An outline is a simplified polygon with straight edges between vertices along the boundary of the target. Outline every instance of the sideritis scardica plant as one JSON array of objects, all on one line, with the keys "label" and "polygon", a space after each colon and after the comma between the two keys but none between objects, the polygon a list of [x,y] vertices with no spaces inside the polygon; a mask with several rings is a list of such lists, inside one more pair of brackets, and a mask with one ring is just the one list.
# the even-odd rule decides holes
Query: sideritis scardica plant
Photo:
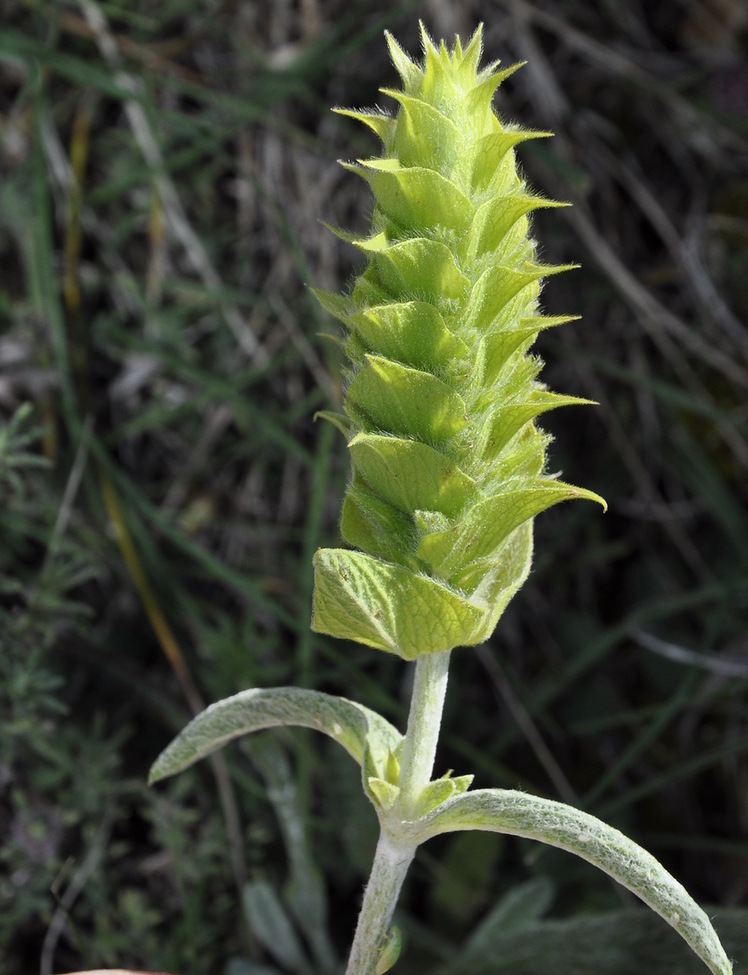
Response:
[{"label": "sideritis scardica plant", "polygon": [[495,64],[479,69],[481,30],[465,46],[435,47],[423,29],[424,66],[416,65],[388,34],[389,51],[403,83],[403,90],[381,89],[400,105],[394,117],[378,111],[337,110],[373,128],[383,143],[383,156],[343,164],[367,181],[375,197],[371,235],[361,238],[338,231],[370,259],[347,295],[316,291],[323,305],[346,325],[349,365],[343,415],[330,416],[347,434],[353,469],[342,511],[341,533],[354,550],[324,549],[316,553],[313,629],[411,658],[488,639],[507,603],[526,579],[531,564],[533,517],[553,504],[573,498],[603,499],[545,474],[547,436],[533,421],[546,410],[587,401],[551,392],[537,379],[543,362],[529,351],[539,332],[574,318],[542,316],[537,305],[542,279],[574,265],[548,266],[536,262],[536,246],[529,232],[529,214],[539,208],[565,205],[530,192],[518,170],[513,147],[525,140],[550,135],[502,123],[491,106],[496,88],[518,65],[499,71]]},{"label": "sideritis scardica plant", "polygon": [[349,238],[371,258],[348,296],[320,293],[321,301],[347,325],[348,380],[344,415],[330,416],[348,435],[354,470],[343,507],[342,532],[352,550],[320,550],[315,558],[314,628],[416,660],[406,733],[358,702],[312,690],[290,687],[248,689],[213,705],[191,722],[153,765],[151,782],[173,774],[240,735],[280,725],[312,727],[334,738],[361,766],[363,788],[378,814],[380,833],[345,975],[384,975],[398,959],[399,939],[391,921],[400,890],[418,846],[443,833],[476,829],[519,835],[565,849],[589,861],[629,888],[677,930],[716,975],[730,975],[731,965],[708,917],[654,857],[616,829],[572,806],[512,789],[471,789],[472,774],[432,778],[452,647],[485,641],[531,567],[533,517],[550,505],[571,497],[600,498],[545,474],[546,437],[533,421],[543,411],[580,400],[548,392],[537,380],[541,363],[528,352],[539,331],[567,319],[542,317],[537,308],[541,279],[564,268],[537,265],[527,215],[537,207],[559,205],[529,193],[517,171],[513,148],[519,141],[544,134],[502,125],[492,110],[492,93],[510,70],[479,69],[480,30],[465,47],[435,47],[423,30],[424,66],[414,64],[388,36],[391,54],[403,81],[403,91],[387,91],[400,105],[395,118],[376,112],[344,111],[370,126],[385,144],[383,157],[350,165],[369,182],[375,197],[372,234],[364,239]]}]

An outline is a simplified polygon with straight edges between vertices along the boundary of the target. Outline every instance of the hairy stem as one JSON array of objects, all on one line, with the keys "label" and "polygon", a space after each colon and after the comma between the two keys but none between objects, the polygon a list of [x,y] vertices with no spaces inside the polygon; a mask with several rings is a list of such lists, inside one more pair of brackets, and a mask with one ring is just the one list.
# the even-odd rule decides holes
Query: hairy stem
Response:
[{"label": "hairy stem", "polygon": [[399,827],[412,818],[420,794],[431,779],[447,685],[450,651],[423,655],[417,659],[406,735],[403,744],[399,781],[400,795],[392,810],[382,822],[382,828],[345,975],[375,975],[377,963],[384,945],[400,890],[417,846],[400,835]]},{"label": "hairy stem", "polygon": [[450,651],[423,655],[417,659],[407,728],[402,751],[399,783],[400,791],[397,807],[403,819],[410,818],[421,792],[431,779],[447,685]]},{"label": "hairy stem", "polygon": [[414,856],[416,847],[411,843],[400,845],[390,837],[386,831],[381,831],[368,884],[366,890],[345,975],[374,975],[377,962],[385,942],[394,910],[405,876]]}]

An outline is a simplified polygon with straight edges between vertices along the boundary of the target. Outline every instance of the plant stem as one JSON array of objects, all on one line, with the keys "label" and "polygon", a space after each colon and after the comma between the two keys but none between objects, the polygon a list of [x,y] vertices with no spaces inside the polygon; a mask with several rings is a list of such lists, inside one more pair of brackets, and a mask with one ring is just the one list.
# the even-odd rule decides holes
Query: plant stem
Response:
[{"label": "plant stem", "polygon": [[392,809],[380,818],[381,831],[345,975],[373,975],[386,938],[399,893],[417,846],[398,829],[412,818],[421,792],[431,779],[447,685],[450,651],[423,655],[417,659],[407,729],[403,744],[399,780],[400,794]]},{"label": "plant stem", "polygon": [[448,670],[451,650],[439,653],[425,654],[417,659],[407,729],[403,744],[399,781],[400,791],[397,806],[404,820],[411,816],[421,792],[431,779],[440,728],[448,677]]},{"label": "plant stem", "polygon": [[375,967],[384,944],[398,897],[406,874],[415,854],[416,846],[411,843],[401,845],[392,840],[384,828],[380,835],[349,958],[346,975],[374,975]]}]

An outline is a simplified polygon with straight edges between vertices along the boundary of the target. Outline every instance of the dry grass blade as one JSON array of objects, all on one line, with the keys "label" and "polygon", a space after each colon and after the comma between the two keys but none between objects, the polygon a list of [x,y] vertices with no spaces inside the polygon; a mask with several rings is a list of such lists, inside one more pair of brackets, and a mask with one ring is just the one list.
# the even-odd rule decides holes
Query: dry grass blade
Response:
[{"label": "dry grass blade", "polygon": [[632,633],[632,638],[641,646],[649,651],[660,655],[679,664],[696,667],[709,672],[719,678],[728,679],[732,678],[741,679],[748,679],[748,662],[728,659],[723,655],[715,654],[707,655],[693,651],[668,641],[663,640],[643,630],[637,630]]}]

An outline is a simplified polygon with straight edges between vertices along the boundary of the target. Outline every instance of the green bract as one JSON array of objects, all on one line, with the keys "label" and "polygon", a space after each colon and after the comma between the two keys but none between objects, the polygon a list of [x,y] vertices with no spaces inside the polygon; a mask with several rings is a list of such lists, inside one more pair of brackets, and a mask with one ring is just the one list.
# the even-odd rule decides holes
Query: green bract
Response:
[{"label": "green bract", "polygon": [[531,193],[517,171],[513,147],[524,140],[549,135],[502,124],[491,107],[495,89],[517,66],[499,71],[494,63],[480,70],[481,30],[476,31],[464,51],[458,38],[453,50],[433,44],[423,28],[424,65],[414,63],[388,34],[391,57],[404,85],[402,90],[382,89],[400,105],[395,117],[376,111],[339,110],[372,128],[384,143],[383,157],[344,165],[368,181],[375,198],[371,235],[363,239],[339,232],[370,259],[348,295],[316,292],[323,305],[346,325],[350,367],[343,415],[333,418],[348,434],[353,470],[343,506],[341,532],[353,550],[322,549],[316,555],[313,629],[398,654],[406,659],[485,641],[531,568],[533,516],[554,504],[572,498],[603,499],[544,474],[547,437],[533,419],[554,407],[587,401],[550,392],[536,379],[543,363],[528,352],[539,332],[571,318],[542,316],[538,307],[541,279],[569,268],[537,264],[528,222],[531,210],[564,205]]}]

